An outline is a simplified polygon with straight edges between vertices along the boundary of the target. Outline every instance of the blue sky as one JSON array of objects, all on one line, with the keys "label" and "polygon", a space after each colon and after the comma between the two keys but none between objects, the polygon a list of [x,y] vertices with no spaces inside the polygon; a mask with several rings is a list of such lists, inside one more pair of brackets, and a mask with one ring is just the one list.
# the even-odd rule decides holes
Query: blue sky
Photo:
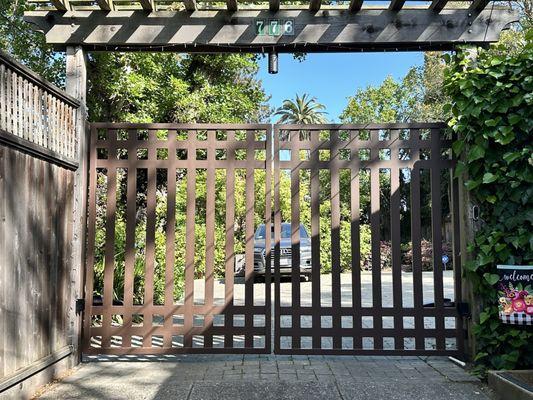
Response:
[{"label": "blue sky", "polygon": [[411,66],[423,64],[423,52],[391,52],[389,53],[332,53],[308,54],[305,61],[299,62],[290,54],[279,54],[279,73],[274,75],[268,74],[267,57],[261,59],[259,75],[267,94],[272,95],[269,104],[274,107],[279,107],[285,98],[294,98],[296,93],[300,94],[308,93],[327,107],[329,121],[338,121],[338,117],[347,103],[347,97],[353,95],[358,88],[364,88],[368,85],[379,85],[389,74],[397,79],[403,77]]}]

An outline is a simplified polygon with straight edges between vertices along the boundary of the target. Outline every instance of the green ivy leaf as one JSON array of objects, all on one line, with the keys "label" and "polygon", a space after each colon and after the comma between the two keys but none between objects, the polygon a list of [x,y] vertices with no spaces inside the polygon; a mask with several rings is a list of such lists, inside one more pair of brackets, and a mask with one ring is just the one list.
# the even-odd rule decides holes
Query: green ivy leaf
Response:
[{"label": "green ivy leaf", "polygon": [[485,155],[485,149],[477,144],[470,149],[468,156],[468,160],[471,161],[475,161],[475,160],[483,158]]},{"label": "green ivy leaf", "polygon": [[500,278],[498,274],[485,273],[483,276],[484,278],[491,286],[494,285],[498,282]]},{"label": "green ivy leaf", "polygon": [[498,178],[499,177],[489,172],[488,172],[483,175],[483,182],[484,184],[488,184],[493,182],[497,180]]},{"label": "green ivy leaf", "polygon": [[453,151],[455,155],[460,155],[462,152],[465,146],[465,142],[463,141],[457,140],[459,141],[455,141],[452,145],[452,151]]},{"label": "green ivy leaf", "polygon": [[514,161],[520,157],[521,156],[520,152],[516,151],[517,152],[508,152],[503,155],[503,158],[508,164]]},{"label": "green ivy leaf", "polygon": [[511,123],[513,125],[517,124],[523,118],[519,115],[515,114],[512,114],[508,116],[509,123]]},{"label": "green ivy leaf", "polygon": [[477,353],[474,359],[474,361],[478,361],[485,357],[487,357],[489,354],[485,352],[480,352],[478,353]]},{"label": "green ivy leaf", "polygon": [[465,187],[470,191],[478,187],[481,183],[481,181],[479,180],[469,180],[465,182]]},{"label": "green ivy leaf", "polygon": [[501,252],[501,251],[507,247],[507,245],[503,243],[499,243],[495,245],[494,248],[497,253]]},{"label": "green ivy leaf", "polygon": [[484,324],[490,317],[490,314],[486,312],[481,312],[480,315],[480,324]]}]

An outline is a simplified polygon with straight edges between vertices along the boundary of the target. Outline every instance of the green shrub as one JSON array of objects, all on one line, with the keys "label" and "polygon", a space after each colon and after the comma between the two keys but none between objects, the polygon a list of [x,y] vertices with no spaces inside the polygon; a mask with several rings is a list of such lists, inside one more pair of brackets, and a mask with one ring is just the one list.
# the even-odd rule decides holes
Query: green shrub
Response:
[{"label": "green shrub", "polygon": [[454,152],[462,158],[454,173],[465,176],[465,186],[474,202],[480,206],[482,223],[475,235],[475,240],[467,246],[472,259],[464,264],[464,270],[468,279],[472,282],[475,293],[483,299],[482,311],[474,327],[476,350],[475,360],[481,372],[484,368],[507,369],[533,366],[533,332],[501,323],[498,317],[497,291],[494,285],[498,278],[496,264],[532,265],[533,259],[533,155],[533,74],[533,46],[531,41],[533,34],[531,30],[525,40],[517,35],[514,41],[519,44],[522,39],[525,43],[521,51],[513,51],[501,46],[488,50],[480,50],[476,61],[468,58],[460,51],[448,61],[450,65],[446,77],[446,88],[452,99],[451,110],[454,116],[449,125],[458,136],[453,145]]}]

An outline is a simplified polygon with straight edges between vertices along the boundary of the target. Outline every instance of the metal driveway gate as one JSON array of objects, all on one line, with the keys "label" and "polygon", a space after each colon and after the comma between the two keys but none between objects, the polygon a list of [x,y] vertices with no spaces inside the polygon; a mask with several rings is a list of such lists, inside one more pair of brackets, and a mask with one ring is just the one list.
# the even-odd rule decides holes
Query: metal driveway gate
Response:
[{"label": "metal driveway gate", "polygon": [[[446,295],[460,302],[461,290],[457,213],[453,213],[458,203],[456,181],[443,190],[443,175],[452,168],[451,141],[444,138],[444,124],[414,124],[323,125],[276,125],[274,131],[275,245],[274,262],[277,267],[275,281],[275,352],[285,354],[462,354],[464,333],[461,318],[450,299],[445,301],[443,280],[442,249],[442,225],[447,222],[451,225],[454,268],[454,287],[448,288]],[[290,217],[291,235],[293,274],[290,282],[290,294],[280,292],[279,260],[280,224]],[[304,290],[294,265],[300,265],[300,242],[299,225],[304,219],[311,228],[312,284]],[[365,244],[360,222],[365,216],[371,232],[366,244],[370,249],[371,276],[361,273],[362,249]],[[412,273],[402,273],[401,236],[410,236]],[[283,177],[290,180],[290,216],[281,215],[280,199]],[[431,272],[422,272],[423,256],[427,258],[428,249],[422,249],[423,235],[432,238],[429,251]],[[442,198],[448,192],[450,221],[444,221]],[[387,257],[391,273],[382,272],[382,261]],[[430,191],[423,194],[421,179],[429,183]],[[370,198],[363,204],[363,184],[370,185],[364,191]],[[400,235],[402,225],[409,227],[407,234]],[[307,182],[306,193],[302,196],[303,180]],[[386,236],[391,247],[385,245],[381,236]],[[320,274],[321,270],[331,270],[330,275]],[[428,215],[423,225],[422,210]],[[307,208],[307,216],[302,215],[304,204]],[[422,194],[427,204],[420,203]],[[326,218],[328,226],[320,226]],[[389,188],[384,193],[382,185]],[[383,210],[386,203],[389,211]]]},{"label": "metal driveway gate", "polygon": [[[189,352],[210,353],[270,353],[271,341],[270,272],[268,268],[264,300],[254,303],[253,264],[254,209],[255,205],[254,174],[264,171],[264,221],[270,230],[271,201],[270,189],[271,125],[163,124],[128,124],[96,123],[91,126],[87,261],[86,272],[86,303],[84,325],[84,353],[89,354],[165,354]],[[243,202],[244,244],[246,269],[243,278],[237,278],[238,285],[234,285],[236,201]],[[215,272],[215,214],[223,209],[226,224],[217,238],[223,237],[225,246],[222,271]],[[245,199],[236,199],[236,175],[245,180]],[[222,170],[225,176],[225,185],[215,188],[215,179]],[[225,191],[224,202],[215,210],[217,191]],[[234,288],[244,288],[244,298],[236,302]],[[203,213],[205,228],[200,235],[198,228],[198,217]],[[200,252],[205,256],[202,270],[198,268]],[[195,248],[199,242],[203,243],[202,249]],[[201,283],[195,282],[201,276]]]},{"label": "metal driveway gate", "polygon": [[[463,354],[463,322],[453,303],[460,302],[461,285],[458,249],[457,183],[448,176],[453,165],[443,124],[303,125],[134,124],[98,123],[91,125],[85,319],[83,348],[85,354],[166,354],[190,352],[207,353],[271,353],[271,320],[274,319],[274,352],[288,354]],[[293,268],[289,281],[281,276],[280,261],[291,253],[289,264],[300,266],[300,222],[311,235],[311,282],[301,283],[299,268]],[[274,235],[265,234],[265,281],[254,285],[254,230],[264,222],[266,233],[270,232],[272,215]],[[451,240],[454,271],[442,271],[443,239]],[[291,223],[289,248],[281,243],[282,221]],[[271,263],[275,269],[274,316],[271,309]],[[244,276],[235,273],[239,252],[244,255]],[[371,272],[361,271],[361,266],[371,267]]]}]

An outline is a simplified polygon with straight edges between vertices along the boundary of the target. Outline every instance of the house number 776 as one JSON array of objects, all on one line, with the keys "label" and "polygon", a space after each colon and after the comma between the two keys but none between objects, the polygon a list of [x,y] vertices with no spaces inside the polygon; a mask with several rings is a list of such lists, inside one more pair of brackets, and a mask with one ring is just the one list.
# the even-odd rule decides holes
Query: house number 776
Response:
[{"label": "house number 776", "polygon": [[256,35],[261,36],[266,36],[264,35],[273,36],[290,36],[294,35],[294,19],[255,19],[255,27]]}]

